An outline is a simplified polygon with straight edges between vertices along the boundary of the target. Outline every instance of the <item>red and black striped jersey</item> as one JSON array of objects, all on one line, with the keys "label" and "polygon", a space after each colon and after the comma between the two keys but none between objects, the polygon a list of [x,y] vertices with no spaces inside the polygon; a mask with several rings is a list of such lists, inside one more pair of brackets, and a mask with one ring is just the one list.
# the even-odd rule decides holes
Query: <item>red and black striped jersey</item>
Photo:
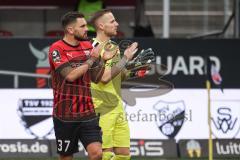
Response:
[{"label": "red and black striped jersey", "polygon": [[73,82],[67,81],[60,73],[64,68],[69,67],[75,68],[85,62],[88,58],[92,49],[92,44],[88,41],[81,41],[79,45],[73,46],[69,44],[62,40],[59,40],[51,45],[49,52],[49,59],[50,67],[52,82],[51,82],[53,90],[54,102],[53,116],[54,116],[62,120],[69,121],[75,121],[84,120],[95,116],[94,108],[90,90],[90,77],[89,72],[85,73],[84,75]]}]

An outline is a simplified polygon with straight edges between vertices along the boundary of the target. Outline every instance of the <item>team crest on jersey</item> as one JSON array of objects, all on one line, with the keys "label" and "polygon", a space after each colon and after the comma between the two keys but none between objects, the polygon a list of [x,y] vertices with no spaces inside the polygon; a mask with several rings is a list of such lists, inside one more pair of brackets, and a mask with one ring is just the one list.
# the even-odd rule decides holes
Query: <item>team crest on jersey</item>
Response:
[{"label": "team crest on jersey", "polygon": [[233,138],[239,133],[240,127],[240,119],[239,121],[240,115],[240,101],[228,101],[220,100],[218,101],[212,101],[211,106],[211,117],[212,129],[213,135],[217,138]]},{"label": "team crest on jersey", "polygon": [[177,134],[181,128],[184,122],[185,112],[185,106],[184,101],[168,102],[162,101],[160,101],[156,103],[153,108],[158,112],[158,116],[157,125],[160,130],[163,134],[169,138],[174,138]]},{"label": "team crest on jersey", "polygon": [[20,116],[23,126],[24,126],[27,133],[39,139],[44,139],[48,136],[53,133],[52,114],[53,99],[21,99],[19,100],[18,115]]},{"label": "team crest on jersey", "polygon": [[59,63],[61,60],[61,58],[60,54],[58,50],[54,50],[52,53],[52,58],[55,63]]}]

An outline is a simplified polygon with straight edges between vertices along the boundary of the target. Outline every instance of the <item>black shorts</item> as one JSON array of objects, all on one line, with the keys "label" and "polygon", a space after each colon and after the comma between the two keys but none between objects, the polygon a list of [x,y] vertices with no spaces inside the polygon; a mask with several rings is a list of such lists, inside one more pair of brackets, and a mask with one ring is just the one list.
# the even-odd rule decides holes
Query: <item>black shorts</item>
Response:
[{"label": "black shorts", "polygon": [[91,143],[95,142],[99,142],[102,143],[102,140],[101,129],[99,126],[99,118],[83,122],[65,122],[53,117],[54,128],[56,139],[57,149],[57,153],[61,155],[65,155],[65,156],[74,154],[74,153],[78,152],[78,141],[80,140],[85,148]]}]

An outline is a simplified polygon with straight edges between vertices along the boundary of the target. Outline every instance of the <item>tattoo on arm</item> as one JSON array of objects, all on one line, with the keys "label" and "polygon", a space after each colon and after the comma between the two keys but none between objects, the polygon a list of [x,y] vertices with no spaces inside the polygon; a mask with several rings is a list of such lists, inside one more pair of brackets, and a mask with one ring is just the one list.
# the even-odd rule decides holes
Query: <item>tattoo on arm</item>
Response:
[{"label": "tattoo on arm", "polygon": [[60,72],[61,76],[66,77],[70,72],[74,70],[75,69],[70,66],[67,66],[63,68]]},{"label": "tattoo on arm", "polygon": [[105,62],[101,59],[97,61],[96,61],[90,70],[91,74],[91,79],[94,83],[98,83],[100,81],[104,71],[105,67]]}]

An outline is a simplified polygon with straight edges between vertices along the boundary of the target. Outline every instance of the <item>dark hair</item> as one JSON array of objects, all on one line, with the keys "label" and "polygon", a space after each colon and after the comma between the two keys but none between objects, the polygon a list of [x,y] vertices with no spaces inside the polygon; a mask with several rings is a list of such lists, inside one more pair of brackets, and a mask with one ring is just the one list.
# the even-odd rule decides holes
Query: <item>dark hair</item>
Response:
[{"label": "dark hair", "polygon": [[61,20],[62,26],[64,29],[65,29],[67,25],[69,25],[71,23],[75,22],[77,18],[84,18],[84,15],[81,13],[76,11],[73,11],[69,12],[62,16]]},{"label": "dark hair", "polygon": [[90,19],[89,22],[89,24],[96,28],[96,21],[105,14],[107,13],[111,13],[112,11],[108,9],[103,9],[101,10],[100,10],[94,13]]}]

